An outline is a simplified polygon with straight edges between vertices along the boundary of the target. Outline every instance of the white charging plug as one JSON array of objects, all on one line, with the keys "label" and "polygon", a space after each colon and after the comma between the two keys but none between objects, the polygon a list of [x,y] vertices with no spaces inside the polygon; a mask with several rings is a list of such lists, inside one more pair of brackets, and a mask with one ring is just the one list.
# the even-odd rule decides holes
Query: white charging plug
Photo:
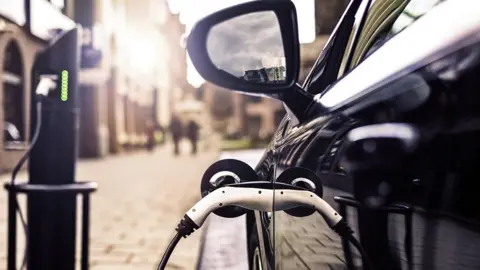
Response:
[{"label": "white charging plug", "polygon": [[307,190],[287,189],[268,189],[248,187],[231,187],[227,186],[216,190],[206,196],[191,208],[186,214],[198,227],[201,227],[210,213],[220,208],[231,205],[242,207],[247,209],[268,212],[287,210],[296,207],[308,207],[313,208],[320,213],[330,227],[337,225],[343,218],[326,202],[314,193]]},{"label": "white charging plug", "polygon": [[36,95],[45,96],[47,96],[50,91],[55,89],[57,86],[58,75],[40,75],[40,80],[37,86],[35,91]]},{"label": "white charging plug", "polygon": [[258,182],[244,183],[234,184],[217,189],[203,198],[190,209],[179,223],[176,229],[177,233],[167,248],[157,268],[158,269],[164,269],[172,252],[176,245],[182,237],[187,237],[202,226],[209,214],[218,209],[228,206],[237,206],[252,210],[267,212],[281,211],[291,209],[297,207],[307,207],[315,209],[324,219],[332,230],[352,243],[359,250],[367,264],[369,269],[374,269],[364,249],[361,244],[353,235],[353,231],[341,215],[336,212],[334,208],[316,194],[308,190],[292,187],[287,187],[283,184],[266,182],[262,183]]}]

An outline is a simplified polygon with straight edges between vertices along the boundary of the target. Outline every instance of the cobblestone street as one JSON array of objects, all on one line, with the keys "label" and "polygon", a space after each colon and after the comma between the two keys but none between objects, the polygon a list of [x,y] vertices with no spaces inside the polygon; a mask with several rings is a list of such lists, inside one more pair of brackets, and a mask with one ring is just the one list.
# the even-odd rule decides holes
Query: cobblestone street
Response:
[{"label": "cobblestone street", "polygon": [[[154,269],[164,250],[174,233],[174,228],[183,215],[200,197],[199,183],[204,170],[219,157],[216,151],[201,152],[196,156],[190,156],[188,146],[182,147],[183,152],[180,157],[171,156],[171,145],[158,147],[155,153],[140,152],[116,156],[110,156],[100,160],[81,160],[77,167],[77,181],[97,181],[100,189],[92,196],[90,259],[92,270],[113,269]],[[170,259],[168,269],[195,269],[199,252],[202,229],[181,241]],[[0,252],[1,256],[0,269],[6,269],[6,240],[7,236],[6,223],[6,192],[0,192]],[[19,226],[19,248],[18,261],[23,256],[24,236]],[[25,180],[27,176],[25,172],[18,175],[18,181]],[[9,181],[9,175],[1,175],[2,182]],[[25,205],[23,197],[20,205]]]}]

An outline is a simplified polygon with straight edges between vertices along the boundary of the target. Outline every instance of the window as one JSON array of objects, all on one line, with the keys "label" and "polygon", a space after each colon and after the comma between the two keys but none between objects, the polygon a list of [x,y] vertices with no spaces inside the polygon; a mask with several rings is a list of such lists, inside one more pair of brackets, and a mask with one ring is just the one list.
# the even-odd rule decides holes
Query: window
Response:
[{"label": "window", "polygon": [[342,58],[341,64],[337,78],[340,78],[345,70],[347,65],[349,65],[348,61],[350,60],[350,54],[353,48],[356,44],[355,41],[357,40],[359,33],[363,27],[365,20],[365,14],[371,4],[371,0],[364,0],[360,5],[355,15],[354,22],[353,26],[350,33],[347,45]]},{"label": "window", "polygon": [[355,67],[370,54],[388,40],[409,26],[418,19],[444,0],[375,0],[369,8],[365,23],[360,32],[356,46],[348,57],[350,58],[349,65],[344,69],[347,71]]},{"label": "window", "polygon": [[19,48],[15,41],[10,41],[4,54],[4,68],[2,78],[3,83],[4,115],[4,146],[7,148],[23,147],[23,143],[26,139],[24,116],[25,105],[24,98],[23,64]]},{"label": "window", "polygon": [[343,56],[346,50],[349,37],[355,22],[355,18],[360,6],[360,4],[369,0],[361,1],[363,0],[353,0],[348,5],[340,20],[327,41],[322,52],[319,56],[313,68],[303,84],[305,90],[313,94],[318,94],[322,92],[332,83],[337,79],[338,71],[339,71]]}]

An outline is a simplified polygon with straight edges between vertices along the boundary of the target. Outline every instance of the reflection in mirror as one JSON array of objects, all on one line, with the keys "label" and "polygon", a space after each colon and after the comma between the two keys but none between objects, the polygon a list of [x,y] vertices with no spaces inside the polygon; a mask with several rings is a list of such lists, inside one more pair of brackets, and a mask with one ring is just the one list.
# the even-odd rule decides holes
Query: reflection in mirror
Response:
[{"label": "reflection in mirror", "polygon": [[236,77],[252,82],[260,84],[282,84],[286,83],[286,65],[285,56],[280,27],[276,14],[272,11],[263,11],[242,15],[222,22],[211,28],[207,40],[207,48],[209,56],[213,64],[218,68]]}]

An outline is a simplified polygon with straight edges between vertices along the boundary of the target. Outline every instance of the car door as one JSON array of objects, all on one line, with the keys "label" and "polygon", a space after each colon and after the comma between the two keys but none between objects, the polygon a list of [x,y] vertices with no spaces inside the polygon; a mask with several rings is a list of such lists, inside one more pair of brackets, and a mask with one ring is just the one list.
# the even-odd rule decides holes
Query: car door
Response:
[{"label": "car door", "polygon": [[[276,133],[271,147],[275,157],[273,167],[273,176],[267,180],[272,181],[286,169],[295,166],[307,167],[321,175],[329,175],[332,183],[346,192],[350,189],[349,184],[343,177],[344,173],[341,168],[332,166],[336,161],[335,153],[341,145],[341,138],[344,133],[357,124],[355,120],[342,117],[314,117],[310,121],[300,122],[296,119],[291,119],[288,114],[280,126],[281,133]],[[271,265],[276,269],[322,269],[329,264],[336,265],[343,265],[341,246],[334,235],[322,235],[317,238],[309,238],[312,228],[312,224],[321,224],[315,215],[305,216],[310,213],[295,208],[293,215],[277,212],[273,213],[270,223],[269,237],[268,241],[274,250],[273,254],[275,265]],[[343,58],[349,55],[345,53],[352,47],[352,42],[357,36],[356,30],[361,29],[362,20],[371,1],[353,0],[349,4],[340,20],[326,44],[314,67],[304,83],[304,88],[313,94],[321,92],[337,79]],[[311,253],[312,249],[324,255],[319,257],[309,256],[310,260],[304,260],[305,250]],[[320,243],[325,237],[331,241],[325,241],[326,245]],[[321,188],[312,191],[321,192]],[[297,183],[301,185],[306,183]]]},{"label": "car door", "polygon": [[[282,145],[278,147],[275,173],[277,177],[284,169],[296,166],[305,167],[315,171],[323,186],[323,196],[331,205],[337,205],[332,196],[352,197],[352,181],[340,166],[338,153],[342,149],[346,133],[357,126],[375,122],[380,122],[389,117],[375,114],[375,119],[368,117],[350,116],[340,113],[314,116],[308,121],[294,125],[284,134]],[[357,66],[383,44],[407,27],[442,1],[403,0],[391,1],[375,0],[377,1],[363,1],[356,11],[355,22],[349,31],[347,44],[341,53],[337,53],[337,57],[325,60],[335,61],[331,66],[338,67],[332,71],[324,67],[317,75],[315,67],[304,85],[305,89],[320,96],[325,89]],[[344,249],[348,245],[327,227],[320,216],[276,212],[273,216],[273,228],[276,269],[344,269],[347,265],[351,269],[362,264],[357,252],[350,252],[351,248]],[[376,251],[380,261],[376,264],[387,264],[389,269],[402,269],[397,256],[389,250],[388,226],[379,225],[372,235],[364,236],[370,239],[373,246],[385,247]],[[356,220],[356,209],[350,207],[345,210],[350,218]],[[353,224],[357,233],[359,228]],[[332,81],[332,73],[336,77]]]},{"label": "car door", "polygon": [[[366,55],[358,60],[365,61],[350,72],[356,76],[346,76],[320,98],[322,104],[346,116],[362,115],[361,119],[369,119],[372,123],[399,122],[409,123],[421,129],[422,146],[404,170],[410,174],[401,181],[402,188],[395,199],[403,206],[381,213],[359,208],[365,204],[357,197],[345,197],[340,201],[353,213],[348,213],[349,220],[358,224],[356,231],[378,269],[480,269],[480,259],[468,251],[480,249],[479,202],[471,197],[479,185],[475,179],[478,174],[478,135],[479,126],[474,123],[479,117],[478,73],[480,69],[479,49],[480,51],[478,1],[411,1],[385,31],[371,31],[378,33],[369,49],[357,48]],[[365,81],[378,85],[371,91],[351,91],[352,88],[367,89]],[[355,188],[361,190],[374,189],[365,180]],[[374,67],[384,68],[376,72],[377,78],[370,75]],[[352,257],[343,244],[345,260]],[[385,81],[381,83],[378,75],[383,73]],[[348,83],[348,88],[337,87]]]}]

